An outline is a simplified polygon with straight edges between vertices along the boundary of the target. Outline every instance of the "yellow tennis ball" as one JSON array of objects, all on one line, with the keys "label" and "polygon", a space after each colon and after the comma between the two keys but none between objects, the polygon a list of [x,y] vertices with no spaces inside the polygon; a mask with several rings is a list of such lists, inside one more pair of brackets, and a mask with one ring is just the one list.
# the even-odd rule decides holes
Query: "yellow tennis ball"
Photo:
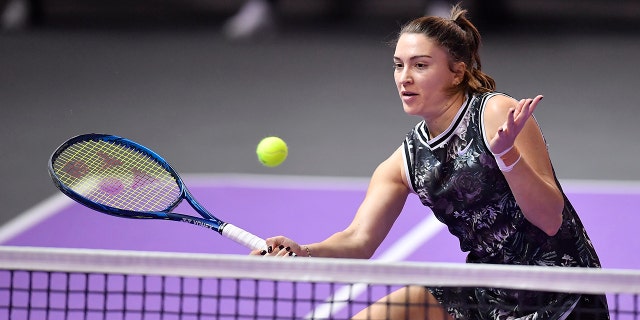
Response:
[{"label": "yellow tennis ball", "polygon": [[273,136],[265,138],[261,140],[257,146],[256,151],[257,156],[259,160],[264,166],[271,167],[275,167],[279,165],[284,162],[287,157],[288,153],[288,148],[285,142],[281,138]]}]

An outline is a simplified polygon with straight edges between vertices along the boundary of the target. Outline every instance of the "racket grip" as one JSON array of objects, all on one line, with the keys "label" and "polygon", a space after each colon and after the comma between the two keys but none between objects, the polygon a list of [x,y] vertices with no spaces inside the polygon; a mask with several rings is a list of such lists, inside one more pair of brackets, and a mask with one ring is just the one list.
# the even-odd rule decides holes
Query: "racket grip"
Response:
[{"label": "racket grip", "polygon": [[222,235],[230,239],[251,249],[256,250],[263,250],[267,248],[265,240],[243,229],[231,224],[227,223],[222,230]]}]

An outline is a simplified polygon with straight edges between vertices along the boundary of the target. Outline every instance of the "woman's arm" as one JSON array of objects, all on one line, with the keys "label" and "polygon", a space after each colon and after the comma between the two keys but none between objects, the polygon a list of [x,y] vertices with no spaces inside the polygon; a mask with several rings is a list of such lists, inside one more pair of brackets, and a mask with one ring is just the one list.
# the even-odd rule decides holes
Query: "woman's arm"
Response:
[{"label": "woman's arm", "polygon": [[334,234],[321,242],[300,246],[292,240],[281,236],[266,239],[268,245],[277,248],[281,245],[286,249],[272,251],[269,255],[287,255],[286,248],[300,256],[310,255],[314,257],[359,258],[370,258],[387,235],[396,219],[401,212],[409,192],[404,175],[402,154],[400,147],[387,159],[377,167],[373,174],[364,199],[349,226],[345,229]]},{"label": "woman's arm", "polygon": [[501,156],[507,166],[514,164],[512,168],[503,173],[517,202],[527,219],[550,236],[555,235],[561,226],[564,200],[555,180],[547,148],[539,126],[531,116],[542,96],[538,96],[534,99],[525,99],[518,101],[508,97],[499,95],[492,98],[488,101],[485,110],[485,131],[493,153],[498,154],[510,150]]}]

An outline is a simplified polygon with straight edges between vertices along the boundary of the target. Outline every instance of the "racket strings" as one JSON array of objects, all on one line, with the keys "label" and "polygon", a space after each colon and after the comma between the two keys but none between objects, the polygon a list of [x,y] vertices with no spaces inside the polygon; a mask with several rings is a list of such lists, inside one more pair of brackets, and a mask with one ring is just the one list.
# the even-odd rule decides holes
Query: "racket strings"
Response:
[{"label": "racket strings", "polygon": [[112,141],[93,140],[76,143],[69,146],[59,154],[53,163],[54,172],[59,178],[62,183],[75,192],[97,203],[115,208],[133,211],[162,211],[173,205],[180,195],[180,188],[175,178],[159,163],[152,158],[140,151]]}]

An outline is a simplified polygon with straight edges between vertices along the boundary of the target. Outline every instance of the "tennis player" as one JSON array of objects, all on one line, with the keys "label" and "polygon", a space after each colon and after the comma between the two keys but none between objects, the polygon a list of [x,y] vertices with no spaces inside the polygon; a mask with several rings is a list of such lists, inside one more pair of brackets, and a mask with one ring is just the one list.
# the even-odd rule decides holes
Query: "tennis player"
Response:
[{"label": "tennis player", "polygon": [[[543,97],[518,100],[497,91],[494,80],[482,71],[479,53],[481,38],[477,29],[466,17],[466,10],[454,5],[450,18],[422,17],[411,21],[402,28],[397,39],[393,58],[395,82],[405,113],[423,118],[407,135],[401,146],[376,168],[363,201],[350,225],[321,242],[304,245],[282,236],[265,239],[270,250],[251,253],[272,256],[297,256],[370,258],[386,236],[401,211],[409,194],[414,193],[458,239],[462,250],[468,252],[467,263],[478,263],[599,268],[599,259],[580,219],[562,190],[553,170],[544,137],[532,114]],[[596,313],[581,315],[580,319],[609,319],[606,298],[601,296],[478,288],[435,288],[405,287],[385,298],[393,304],[373,304],[354,318],[400,319],[575,319],[579,308],[595,308]],[[426,308],[423,303],[436,302],[439,307]],[[403,302],[422,303],[414,306],[402,306]]]}]

